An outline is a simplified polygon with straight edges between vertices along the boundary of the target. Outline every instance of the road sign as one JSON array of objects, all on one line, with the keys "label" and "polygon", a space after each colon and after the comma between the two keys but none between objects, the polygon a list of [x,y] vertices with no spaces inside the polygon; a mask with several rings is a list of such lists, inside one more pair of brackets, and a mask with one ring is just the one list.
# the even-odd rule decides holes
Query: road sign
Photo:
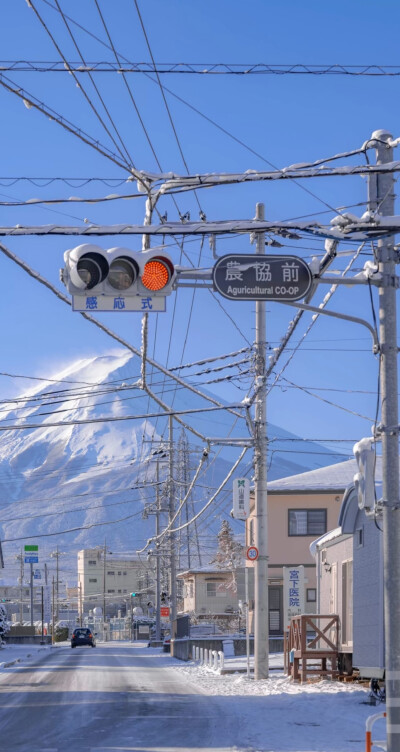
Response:
[{"label": "road sign", "polygon": [[72,309],[75,311],[85,311],[90,312],[95,311],[120,312],[144,312],[149,313],[153,312],[157,313],[166,311],[166,301],[165,296],[146,296],[148,297],[118,295],[114,296],[96,295],[75,295],[72,296]]},{"label": "road sign", "polygon": [[249,515],[250,509],[250,482],[248,478],[236,478],[233,482],[233,517],[236,519],[246,520]]},{"label": "road sign", "polygon": [[34,572],[34,579],[41,579],[41,571],[38,569],[37,568]]},{"label": "road sign", "polygon": [[259,554],[258,549],[254,546],[250,546],[247,550],[246,555],[248,560],[252,561],[256,561],[258,558]]},{"label": "road sign", "polygon": [[29,544],[24,546],[24,563],[39,563],[39,558],[38,545]]},{"label": "road sign", "polygon": [[160,609],[160,613],[161,617],[169,617],[170,613],[170,611],[169,607],[161,607]]},{"label": "road sign", "polygon": [[311,286],[312,280],[312,273],[307,264],[299,257],[288,255],[229,254],[219,258],[213,268],[213,288],[228,300],[255,300],[294,301],[305,297]]}]

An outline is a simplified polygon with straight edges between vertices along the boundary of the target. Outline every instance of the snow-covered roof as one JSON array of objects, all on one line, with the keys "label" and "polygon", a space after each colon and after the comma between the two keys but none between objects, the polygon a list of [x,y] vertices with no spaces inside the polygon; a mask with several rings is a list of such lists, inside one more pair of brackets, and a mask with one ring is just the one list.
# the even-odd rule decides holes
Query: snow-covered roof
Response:
[{"label": "snow-covered roof", "polygon": [[329,542],[341,536],[343,533],[341,526],[334,529],[326,533],[319,538],[315,540],[310,544],[309,549],[312,556],[316,556],[317,549],[319,549],[325,545]]},{"label": "snow-covered roof", "polygon": [[[268,485],[268,491],[276,493],[297,492],[307,491],[310,492],[329,492],[340,491],[344,492],[349,485],[353,483],[354,476],[358,471],[358,466],[355,459],[351,459],[340,463],[272,481]],[[381,457],[378,456],[376,463],[376,479],[381,480]]]},{"label": "snow-covered roof", "polygon": [[194,568],[181,572],[176,576],[181,578],[193,575],[200,574],[211,574],[216,575],[229,574],[233,571],[230,569],[224,569],[207,566],[203,566],[205,567]]}]

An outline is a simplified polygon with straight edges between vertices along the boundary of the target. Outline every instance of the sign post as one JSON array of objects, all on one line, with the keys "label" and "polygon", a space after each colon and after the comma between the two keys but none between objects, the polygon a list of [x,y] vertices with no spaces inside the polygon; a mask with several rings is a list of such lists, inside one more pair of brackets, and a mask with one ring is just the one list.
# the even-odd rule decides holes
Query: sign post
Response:
[{"label": "sign post", "polygon": [[30,567],[30,621],[32,627],[33,625],[33,564],[38,562],[39,560],[38,545],[29,544],[24,546],[24,562],[29,563]]}]

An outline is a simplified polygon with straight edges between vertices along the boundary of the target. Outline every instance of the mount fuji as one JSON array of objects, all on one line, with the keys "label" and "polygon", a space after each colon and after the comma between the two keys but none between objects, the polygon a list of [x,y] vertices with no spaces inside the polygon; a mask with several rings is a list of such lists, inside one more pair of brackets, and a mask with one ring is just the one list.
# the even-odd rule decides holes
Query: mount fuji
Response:
[{"label": "mount fuji", "polygon": [[[0,537],[6,562],[26,543],[39,543],[42,562],[57,545],[73,557],[80,548],[102,545],[105,538],[113,551],[134,553],[154,533],[154,519],[143,514],[145,504],[154,501],[158,457],[159,480],[164,482],[168,473],[167,418],[145,418],[146,414],[163,412],[136,384],[140,374],[140,360],[127,351],[76,361],[52,379],[30,390],[21,397],[3,404],[1,424],[11,428],[0,433]],[[304,453],[304,441],[276,426],[268,425],[268,439],[273,441],[268,476],[271,480],[317,468],[344,459],[341,455],[331,455],[326,448],[317,444],[306,444],[310,454]],[[214,447],[203,467],[188,506],[188,517],[199,511],[223,480],[239,453],[236,449]],[[174,420],[174,444],[177,504],[184,494],[182,465],[186,471],[186,488],[199,464],[204,446],[200,438],[186,432],[186,438]],[[248,435],[245,423],[225,410],[183,416],[184,420],[202,434],[224,437]],[[149,369],[147,380],[163,401],[178,410],[208,406],[203,398],[181,387],[155,369]],[[199,518],[196,533],[201,544],[211,549],[222,520],[231,510],[231,479],[207,512]],[[247,453],[236,475],[251,473],[251,452]],[[21,430],[15,427],[27,424],[40,426]],[[280,451],[286,450],[290,441],[290,459]],[[242,532],[243,523],[236,523],[235,532]],[[89,421],[78,425],[72,421]]]}]

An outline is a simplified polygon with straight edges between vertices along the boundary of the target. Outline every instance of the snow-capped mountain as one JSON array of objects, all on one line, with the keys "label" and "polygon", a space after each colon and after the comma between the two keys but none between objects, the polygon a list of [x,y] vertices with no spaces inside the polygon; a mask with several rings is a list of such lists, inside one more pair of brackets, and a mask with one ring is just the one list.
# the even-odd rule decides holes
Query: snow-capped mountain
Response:
[{"label": "snow-capped mountain", "polygon": [[[15,428],[0,434],[0,478],[1,488],[0,535],[5,555],[15,553],[25,543],[40,543],[41,559],[57,545],[74,556],[79,549],[102,544],[105,538],[113,551],[136,551],[154,532],[154,517],[142,518],[144,505],[155,500],[157,457],[161,482],[165,479],[168,471],[167,421],[165,417],[146,419],[145,414],[163,411],[137,385],[140,369],[140,360],[125,351],[118,354],[92,358],[74,363],[49,382],[42,382],[19,399],[3,406],[1,423]],[[313,449],[323,454],[304,454],[304,445],[301,440],[276,426],[268,425],[268,437],[273,440],[274,450],[268,472],[270,480],[312,469],[343,459],[340,455],[330,456],[325,448],[315,444]],[[200,475],[188,509],[189,516],[200,509],[219,485],[239,453],[237,449],[214,447]],[[184,495],[184,487],[191,479],[200,460],[204,445],[198,437],[186,431],[188,449],[183,451],[182,429],[174,422],[175,475],[177,482],[176,501]],[[245,423],[224,411],[183,416],[184,420],[205,436],[248,436]],[[158,371],[150,369],[147,378],[154,391],[177,410],[208,406],[204,399],[164,378]],[[198,524],[200,540],[207,539],[207,546],[231,507],[231,480]],[[248,452],[240,471],[251,474],[251,452]],[[33,424],[42,427],[19,430],[14,427]],[[160,447],[164,449],[164,456],[153,454]],[[291,454],[279,454],[290,445]]]}]

